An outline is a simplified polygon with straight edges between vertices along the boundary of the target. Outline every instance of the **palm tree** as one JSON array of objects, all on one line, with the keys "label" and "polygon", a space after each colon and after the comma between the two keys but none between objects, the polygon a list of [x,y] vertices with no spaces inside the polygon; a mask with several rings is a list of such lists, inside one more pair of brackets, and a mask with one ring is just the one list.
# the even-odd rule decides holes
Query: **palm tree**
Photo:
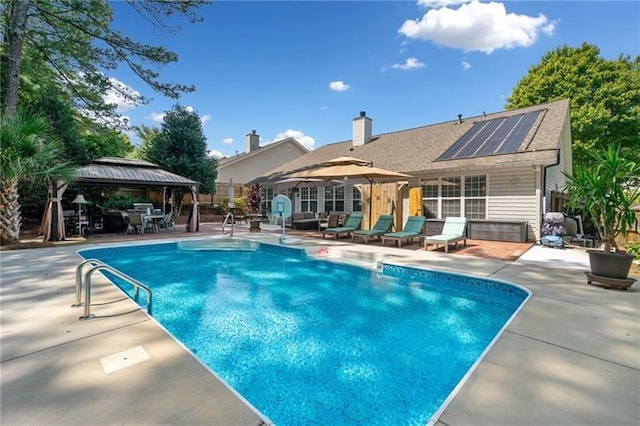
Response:
[{"label": "palm tree", "polygon": [[63,147],[52,137],[51,127],[43,117],[18,114],[4,114],[0,119],[0,162],[1,166],[0,177],[1,184],[0,195],[0,240],[4,242],[18,242],[22,221],[18,190],[18,185],[21,180],[35,180],[42,179],[52,181],[58,178],[68,180],[72,178],[75,169],[67,162],[62,160]]}]

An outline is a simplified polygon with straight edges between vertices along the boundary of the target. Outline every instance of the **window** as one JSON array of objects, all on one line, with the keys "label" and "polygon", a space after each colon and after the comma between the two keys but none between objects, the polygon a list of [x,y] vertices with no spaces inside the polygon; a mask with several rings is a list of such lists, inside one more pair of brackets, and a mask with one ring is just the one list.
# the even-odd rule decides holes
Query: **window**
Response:
[{"label": "window", "polygon": [[352,190],[352,211],[354,212],[358,212],[362,211],[362,207],[361,194],[360,190],[354,186]]},{"label": "window", "polygon": [[442,209],[441,218],[452,217],[457,217],[461,216],[461,177],[451,177],[443,179],[442,185],[440,183],[441,189]]},{"label": "window", "polygon": [[482,219],[486,218],[487,195],[487,180],[486,175],[474,175],[470,176],[449,177],[440,179],[440,183],[436,184],[423,185],[423,209],[427,218],[438,218],[455,217],[463,215],[469,219]]},{"label": "window", "polygon": [[480,175],[476,176],[465,176],[465,196],[464,200],[465,204],[465,216],[469,219],[482,219],[486,218],[486,175]]},{"label": "window", "polygon": [[325,212],[338,211],[344,211],[344,186],[325,186],[325,199],[324,210]]},{"label": "window", "polygon": [[264,188],[263,186],[262,191],[262,205],[263,211],[268,212],[272,211],[271,210],[271,204],[272,200],[274,197],[274,188]]},{"label": "window", "polygon": [[425,217],[430,218],[438,218],[439,193],[439,185],[423,185],[423,209]]},{"label": "window", "polygon": [[301,208],[301,212],[317,212],[317,188],[313,187],[300,187]]}]

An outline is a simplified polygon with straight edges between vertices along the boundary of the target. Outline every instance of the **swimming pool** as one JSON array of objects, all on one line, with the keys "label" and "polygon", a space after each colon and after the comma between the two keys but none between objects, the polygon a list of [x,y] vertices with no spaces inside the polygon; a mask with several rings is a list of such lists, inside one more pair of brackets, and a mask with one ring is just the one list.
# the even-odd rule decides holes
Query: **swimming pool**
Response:
[{"label": "swimming pool", "polygon": [[385,264],[381,272],[308,258],[303,250],[250,242],[238,244],[227,240],[211,244],[189,244],[167,243],[85,250],[78,253],[85,258],[97,258],[151,287],[154,294],[154,318],[231,386],[276,424],[425,424],[435,413],[529,295],[523,289],[495,281]]}]

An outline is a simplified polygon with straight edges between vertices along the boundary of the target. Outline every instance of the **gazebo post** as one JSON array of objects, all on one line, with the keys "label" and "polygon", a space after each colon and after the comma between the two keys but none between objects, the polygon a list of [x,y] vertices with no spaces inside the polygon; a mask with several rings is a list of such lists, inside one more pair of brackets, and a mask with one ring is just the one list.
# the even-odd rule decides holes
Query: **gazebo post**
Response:
[{"label": "gazebo post", "polygon": [[45,210],[41,227],[41,231],[43,235],[43,241],[60,241],[65,239],[65,232],[64,217],[62,209],[62,197],[68,185],[68,184],[61,180],[56,180],[56,182],[51,184],[49,188],[50,191],[49,200]]},{"label": "gazebo post", "polygon": [[189,217],[186,229],[187,232],[199,232],[199,224],[198,191],[198,185],[191,185],[189,188],[191,189],[192,201],[192,208]]}]

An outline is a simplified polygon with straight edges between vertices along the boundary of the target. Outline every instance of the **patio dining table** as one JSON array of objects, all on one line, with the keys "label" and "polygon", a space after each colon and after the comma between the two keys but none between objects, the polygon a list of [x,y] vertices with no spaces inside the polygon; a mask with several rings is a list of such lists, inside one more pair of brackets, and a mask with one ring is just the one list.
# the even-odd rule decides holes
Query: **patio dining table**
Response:
[{"label": "patio dining table", "polygon": [[159,232],[160,224],[165,216],[164,214],[154,213],[149,214],[143,213],[141,215],[142,219],[145,224],[145,228],[149,227],[153,229],[156,233]]}]

